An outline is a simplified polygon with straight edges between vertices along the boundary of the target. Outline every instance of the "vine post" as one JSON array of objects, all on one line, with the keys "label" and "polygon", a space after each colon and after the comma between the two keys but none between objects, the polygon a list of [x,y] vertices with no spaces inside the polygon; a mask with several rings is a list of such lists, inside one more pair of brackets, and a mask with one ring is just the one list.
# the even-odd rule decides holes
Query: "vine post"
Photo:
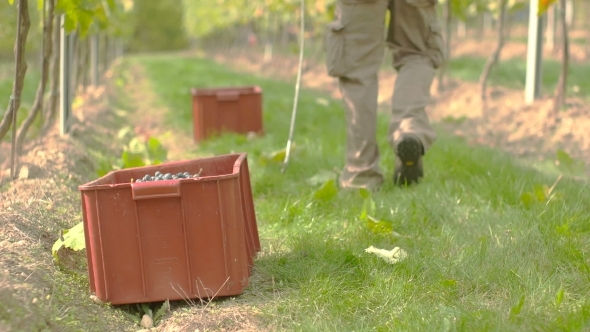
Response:
[{"label": "vine post", "polygon": [[65,26],[66,19],[65,14],[62,14],[61,21],[60,66],[60,135],[65,135],[69,130],[69,116],[71,112],[71,47],[72,41],[69,34],[67,32]]},{"label": "vine post", "polygon": [[99,68],[98,70],[99,64],[99,38],[98,34],[95,34],[90,37],[90,60],[91,84],[93,87],[97,87],[99,83]]},{"label": "vine post", "polygon": [[531,104],[539,97],[541,84],[542,70],[543,29],[543,16],[539,16],[538,12],[539,4],[539,0],[530,0],[529,11],[529,26],[528,35],[527,58],[525,97],[526,104]]}]

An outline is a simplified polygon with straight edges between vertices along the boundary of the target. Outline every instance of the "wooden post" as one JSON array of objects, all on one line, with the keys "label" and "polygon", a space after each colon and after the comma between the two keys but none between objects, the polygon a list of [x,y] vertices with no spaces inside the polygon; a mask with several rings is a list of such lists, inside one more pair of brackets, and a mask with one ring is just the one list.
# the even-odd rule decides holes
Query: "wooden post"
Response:
[{"label": "wooden post", "polygon": [[493,28],[493,17],[491,13],[487,12],[483,13],[483,36],[486,36],[488,32],[490,32]]},{"label": "wooden post", "polygon": [[99,62],[99,39],[98,34],[94,34],[96,35],[91,36],[90,43],[90,50],[91,84],[93,87],[97,87],[99,83],[99,68],[98,70]]},{"label": "wooden post", "polygon": [[69,130],[69,118],[71,111],[71,66],[70,62],[71,54],[70,50],[72,45],[70,36],[67,33],[65,29],[65,15],[62,15],[61,20],[61,25],[60,62],[60,135],[65,135]]},{"label": "wooden post", "polygon": [[564,9],[566,14],[566,23],[569,28],[572,29],[574,28],[575,18],[575,14],[574,16],[575,10],[575,5],[573,0],[566,0],[566,5]]},{"label": "wooden post", "polygon": [[542,17],[538,16],[538,12],[539,0],[530,0],[529,15],[529,26],[528,35],[527,58],[526,80],[525,93],[525,100],[526,104],[531,104],[539,97],[541,88],[542,69],[543,21]]}]

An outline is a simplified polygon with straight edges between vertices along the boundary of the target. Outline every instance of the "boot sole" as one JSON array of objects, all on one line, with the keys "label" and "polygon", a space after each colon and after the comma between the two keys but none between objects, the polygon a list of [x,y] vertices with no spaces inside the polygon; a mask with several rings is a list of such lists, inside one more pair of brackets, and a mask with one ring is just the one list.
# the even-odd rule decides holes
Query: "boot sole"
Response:
[{"label": "boot sole", "polygon": [[418,182],[419,178],[423,177],[423,170],[420,164],[420,159],[422,156],[422,145],[416,138],[411,137],[401,140],[397,147],[397,156],[401,162],[400,168],[395,170],[394,175],[394,183],[397,185],[407,185]]}]

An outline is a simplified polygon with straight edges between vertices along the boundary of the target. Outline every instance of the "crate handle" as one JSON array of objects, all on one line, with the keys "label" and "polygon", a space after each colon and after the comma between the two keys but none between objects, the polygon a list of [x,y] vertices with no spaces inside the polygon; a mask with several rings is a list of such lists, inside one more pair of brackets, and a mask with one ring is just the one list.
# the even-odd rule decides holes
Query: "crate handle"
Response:
[{"label": "crate handle", "polygon": [[133,200],[154,199],[160,198],[177,197],[181,197],[180,180],[162,180],[160,181],[132,183],[131,184],[132,192],[132,196]]},{"label": "crate handle", "polygon": [[221,92],[217,92],[216,96],[218,101],[235,101],[239,99],[239,93],[235,91],[231,91],[223,92],[219,91]]}]

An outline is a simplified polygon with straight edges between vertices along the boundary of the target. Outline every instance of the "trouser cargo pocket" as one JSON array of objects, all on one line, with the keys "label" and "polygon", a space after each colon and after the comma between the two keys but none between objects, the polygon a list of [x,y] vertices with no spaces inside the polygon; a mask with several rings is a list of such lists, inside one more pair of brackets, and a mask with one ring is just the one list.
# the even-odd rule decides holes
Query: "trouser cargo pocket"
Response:
[{"label": "trouser cargo pocket", "polygon": [[337,77],[346,76],[348,69],[345,53],[345,37],[344,39],[345,27],[338,20],[327,24],[325,39],[326,61],[327,71],[330,76]]},{"label": "trouser cargo pocket", "polygon": [[444,43],[441,26],[437,22],[433,22],[429,24],[429,35],[427,39],[428,52],[431,59],[435,68],[439,68],[445,60],[444,49]]}]

